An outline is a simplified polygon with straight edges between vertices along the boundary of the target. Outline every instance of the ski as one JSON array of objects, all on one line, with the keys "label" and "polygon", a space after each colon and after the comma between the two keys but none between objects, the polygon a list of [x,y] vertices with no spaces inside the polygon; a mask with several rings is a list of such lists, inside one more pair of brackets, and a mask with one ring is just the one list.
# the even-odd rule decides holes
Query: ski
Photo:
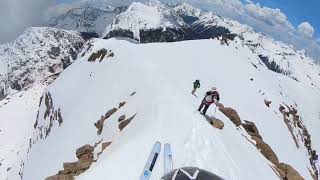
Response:
[{"label": "ski", "polygon": [[140,180],[149,180],[153,169],[157,160],[159,154],[161,150],[161,144],[158,140],[154,145],[150,154],[145,165],[142,173],[140,177]]},{"label": "ski", "polygon": [[166,174],[172,171],[173,169],[172,155],[171,148],[170,144],[166,143],[164,146],[164,174]]}]

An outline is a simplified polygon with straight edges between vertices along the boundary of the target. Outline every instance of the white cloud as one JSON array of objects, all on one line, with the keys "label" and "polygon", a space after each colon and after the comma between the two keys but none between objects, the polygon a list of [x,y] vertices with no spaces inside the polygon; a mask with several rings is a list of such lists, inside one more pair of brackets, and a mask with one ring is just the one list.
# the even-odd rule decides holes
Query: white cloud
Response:
[{"label": "white cloud", "polygon": [[26,27],[33,26],[41,25],[43,21],[43,14],[47,9],[50,6],[54,4],[55,0],[27,0],[29,1],[23,0],[0,0],[0,43],[3,43],[13,39],[21,33]]},{"label": "white cloud", "polygon": [[247,3],[243,3],[239,0],[205,0],[201,1],[197,0],[184,0],[194,5],[197,5],[208,10],[211,10],[223,16],[236,20],[240,22],[248,25],[252,27],[257,31],[272,37],[277,40],[279,40],[292,45],[299,49],[305,49],[308,54],[316,58],[320,61],[320,42],[313,38],[314,30],[311,26],[304,25],[299,27],[294,27],[290,22],[285,14],[279,9],[274,9],[267,7],[263,7],[259,4]]},{"label": "white cloud", "polygon": [[311,26],[309,22],[302,22],[298,27],[298,31],[303,35],[308,38],[309,38],[313,37],[314,31],[314,29],[312,25]]},{"label": "white cloud", "polygon": [[251,0],[243,0],[247,3],[252,4],[255,3]]},{"label": "white cloud", "polygon": [[294,28],[290,22],[287,19],[286,15],[283,13],[282,13],[280,9],[274,9],[266,7],[261,7],[259,3],[255,4],[248,4],[244,5],[245,7],[245,9],[248,15],[256,19],[272,26],[286,27],[286,28],[290,29],[294,29]]}]

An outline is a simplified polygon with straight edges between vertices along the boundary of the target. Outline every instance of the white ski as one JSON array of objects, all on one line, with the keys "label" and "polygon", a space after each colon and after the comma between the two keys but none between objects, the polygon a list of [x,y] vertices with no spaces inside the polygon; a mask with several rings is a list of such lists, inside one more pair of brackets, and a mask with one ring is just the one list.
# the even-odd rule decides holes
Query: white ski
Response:
[{"label": "white ski", "polygon": [[173,169],[172,155],[171,148],[170,144],[166,143],[164,146],[164,174],[166,174],[172,171]]},{"label": "white ski", "polygon": [[149,180],[153,169],[157,160],[159,154],[161,150],[161,144],[158,140],[154,145],[150,154],[145,165],[142,173],[140,177],[140,180]]}]

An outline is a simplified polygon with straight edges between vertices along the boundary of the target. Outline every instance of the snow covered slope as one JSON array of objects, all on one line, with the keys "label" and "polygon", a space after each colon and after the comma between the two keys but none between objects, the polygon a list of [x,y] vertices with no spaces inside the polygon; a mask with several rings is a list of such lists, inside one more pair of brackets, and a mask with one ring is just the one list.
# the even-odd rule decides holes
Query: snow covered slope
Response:
[{"label": "snow covered slope", "polygon": [[0,45],[0,100],[8,94],[22,89],[33,84],[35,82],[39,82],[53,74],[60,73],[65,68],[73,62],[77,55],[78,51],[84,42],[83,39],[79,33],[72,31],[67,31],[53,28],[35,27],[26,29],[23,34],[19,36],[16,40],[6,44]]},{"label": "snow covered slope", "polygon": [[243,45],[249,47],[262,61],[270,70],[283,74],[305,84],[307,86],[311,86],[316,89],[320,89],[320,76],[317,72],[319,68],[312,62],[313,60],[306,55],[303,50],[298,50],[293,47],[256,32],[252,28],[232,20],[221,17],[212,12],[202,11],[185,3],[174,5],[168,5],[155,0],[145,4],[139,3],[134,3],[123,13],[117,16],[112,24],[108,26],[105,33],[107,38],[114,37],[127,37],[136,39],[143,43],[150,42],[168,42],[186,40],[202,39],[219,38],[226,42],[233,39],[237,35],[241,40]]},{"label": "snow covered slope", "polygon": [[[280,161],[291,165],[306,179],[312,179],[309,170],[314,173],[316,166],[309,160],[312,150],[320,151],[319,118],[320,110],[320,67],[302,51],[253,31],[250,27],[219,16],[211,12],[202,11],[187,4],[169,5],[153,0],[145,4],[133,3],[128,10],[98,7],[77,8],[50,21],[52,26],[80,31],[101,33],[111,20],[116,17],[103,33],[108,40],[97,39],[89,41],[83,46],[85,34],[52,28],[30,28],[14,42],[0,46],[0,123],[4,124],[0,129],[0,179],[44,179],[49,176],[68,171],[76,171],[77,179],[135,179],[139,177],[153,143],[158,140],[171,143],[174,156],[174,167],[187,166],[197,166],[213,172],[227,179],[277,179],[273,164],[262,155],[243,128],[235,127],[233,123],[217,109],[216,116],[224,122],[225,126],[222,130],[213,128],[205,119],[195,111],[205,92],[213,86],[217,86],[221,94],[221,101],[225,106],[235,108],[243,121],[248,120],[254,122],[264,140],[272,149]],[[94,157],[96,160],[86,172],[87,164],[80,164],[80,171],[77,163],[63,163],[77,161],[76,150],[86,144],[94,146]],[[151,179],[159,179],[163,172],[162,153]],[[196,98],[190,94],[194,79],[200,79],[202,84]],[[174,42],[176,43],[151,43],[120,40],[128,37],[142,42]],[[207,113],[211,116],[215,115],[214,104]],[[47,88],[62,70],[61,76]],[[111,37],[126,37],[115,39]],[[106,149],[100,153],[102,147]]]},{"label": "snow covered slope", "polygon": [[36,28],[29,28],[14,41],[6,44],[0,45],[0,121],[1,125],[0,130],[0,179],[6,179],[9,175],[14,179],[19,179],[22,174],[23,166],[29,148],[30,139],[32,136],[33,127],[38,109],[39,100],[46,86],[52,82],[61,71],[72,63],[76,58],[78,51],[84,42],[82,36],[77,32],[61,30],[53,28],[46,28],[38,27]]},{"label": "snow covered slope", "polygon": [[79,8],[75,8],[70,10],[64,14],[60,15],[61,16],[51,18],[47,24],[48,26],[58,28],[83,32],[97,33],[99,35],[103,34],[102,33],[105,29],[113,20],[117,14],[121,13],[126,10],[126,7],[119,7],[115,8],[107,6],[106,8],[100,7],[100,8],[92,6],[92,7]]},{"label": "snow covered slope", "polygon": [[[221,103],[237,110],[242,120],[250,120],[256,124],[263,138],[278,156],[279,161],[292,165],[305,179],[311,179],[309,157],[303,141],[297,136],[299,148],[298,149],[279,109],[279,104],[286,104],[297,109],[299,115],[312,137],[312,149],[320,150],[319,118],[320,100],[320,90],[278,73],[269,70],[259,57],[247,46],[243,46],[242,41],[237,38],[228,45],[222,45],[218,39],[164,43],[136,44],[127,41],[114,39],[104,40],[97,39],[89,42],[83,52],[83,56],[61,73],[57,80],[49,86],[42,98],[31,150],[25,163],[23,179],[39,180],[58,173],[63,167],[63,162],[73,162],[78,159],[75,155],[76,149],[86,144],[96,145],[94,152],[96,161],[91,165],[90,169],[80,175],[77,179],[115,179],[119,180],[138,179],[154,141],[169,142],[172,146],[174,167],[195,166],[211,171],[227,179],[263,179],[268,180],[279,178],[270,166],[270,162],[248,141],[246,132],[238,128],[218,110],[215,115],[225,123],[225,127],[221,130],[213,128],[196,110],[204,93],[212,86],[217,86],[221,96]],[[155,180],[161,178],[163,171],[163,162],[161,157],[155,167],[151,178]],[[303,63],[298,67],[300,72],[320,73],[319,66],[313,65],[311,69]],[[202,84],[196,98],[190,94],[194,79],[200,79]],[[118,118],[124,115],[128,123],[120,132]],[[112,142],[101,155],[97,155],[101,146],[100,142]],[[92,61],[92,53],[99,54],[99,52],[109,52],[103,58]],[[97,135],[98,121],[101,117],[103,127]],[[269,107],[265,106],[264,99],[273,101]],[[208,114],[214,116],[214,105],[209,109]],[[299,132],[297,127],[293,126],[293,132]],[[115,112],[107,111],[113,108],[117,108]],[[108,119],[102,120],[108,115]],[[317,79],[312,80],[319,83]]]},{"label": "snow covered slope", "polygon": [[35,122],[39,101],[42,94],[47,84],[36,84],[28,89],[26,89],[12,95],[7,96],[4,100],[0,101],[0,120],[1,124],[0,131],[0,179],[6,179],[10,177],[9,179],[21,179],[23,171],[23,165],[30,147],[29,143],[32,136],[33,129],[33,125]]}]

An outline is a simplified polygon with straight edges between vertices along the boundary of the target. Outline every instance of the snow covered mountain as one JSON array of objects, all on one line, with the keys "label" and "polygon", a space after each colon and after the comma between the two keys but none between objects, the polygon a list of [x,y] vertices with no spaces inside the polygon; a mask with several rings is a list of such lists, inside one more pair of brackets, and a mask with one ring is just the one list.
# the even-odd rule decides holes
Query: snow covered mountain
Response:
[{"label": "snow covered mountain", "polygon": [[0,179],[6,179],[7,175],[10,171],[18,177],[18,173],[22,173],[20,166],[25,159],[29,144],[29,140],[32,134],[32,129],[38,106],[39,99],[46,86],[52,82],[60,72],[72,63],[77,57],[78,52],[84,42],[80,33],[72,31],[67,31],[53,28],[35,27],[26,29],[16,40],[6,44],[0,45],[0,115],[1,119],[0,138],[1,145],[0,152]]},{"label": "snow covered mountain", "polygon": [[105,6],[105,8],[101,7],[100,8],[92,6],[92,7],[79,8],[75,8],[70,10],[64,14],[60,15],[61,16],[51,18],[47,24],[47,26],[63,29],[69,30],[73,30],[81,32],[96,33],[99,37],[105,29],[107,25],[111,23],[116,15],[121,13],[126,10],[127,7],[118,7],[114,8],[109,6]]},{"label": "snow covered mountain", "polygon": [[317,71],[318,67],[314,65],[302,50],[297,50],[293,47],[283,43],[274,40],[261,34],[256,32],[251,28],[235,21],[218,16],[212,12],[202,11],[185,3],[174,5],[167,5],[155,0],[152,0],[145,4],[139,3],[133,3],[125,12],[120,14],[114,19],[113,23],[108,26],[105,33],[105,38],[116,37],[128,37],[144,43],[149,42],[171,42],[184,40],[207,39],[220,37],[222,43],[232,40],[238,35],[243,45],[248,46],[254,53],[258,54],[264,64],[270,69],[276,72],[281,73],[298,81],[302,79],[310,86],[319,89],[320,85],[314,79],[319,80],[319,75],[315,73],[305,72],[298,72],[296,71],[300,64],[309,64],[312,71]]},{"label": "snow covered mountain", "polygon": [[[78,179],[138,179],[152,145],[157,140],[171,143],[174,156],[174,166],[197,166],[213,172],[227,179],[278,179],[276,169],[281,167],[277,162],[289,164],[303,177],[311,180],[311,175],[308,169],[312,170],[304,143],[304,137],[291,114],[287,117],[288,125],[278,107],[288,105],[284,111],[289,112],[291,107],[297,109],[302,122],[299,126],[305,126],[312,137],[313,148],[318,149],[319,132],[316,127],[319,127],[318,112],[320,104],[313,99],[320,99],[318,90],[280,74],[270,71],[261,61],[259,57],[239,41],[230,42],[229,46],[221,44],[219,40],[183,41],[185,42],[154,44],[136,44],[117,39],[103,40],[96,39],[89,43],[91,48],[84,51],[85,54],[60,75],[58,79],[43,94],[30,153],[25,166],[24,179],[43,179],[56,173],[60,177],[79,175]],[[222,130],[213,128],[204,117],[195,112],[203,93],[213,85],[219,87],[223,105],[236,109],[243,123],[247,120],[254,122],[259,129],[258,135],[272,148],[267,150],[262,148],[261,152],[267,151],[265,158],[254,145],[257,141],[250,140],[250,135],[241,128],[237,128],[222,112],[217,111],[216,117],[224,122],[225,126]],[[76,150],[86,144],[91,145],[93,153],[91,155],[97,162],[88,160],[90,168],[82,164],[75,155]],[[197,94],[201,97],[197,98],[190,94],[193,79],[201,79],[202,89]],[[155,168],[152,179],[159,179],[163,173],[161,157]],[[108,54],[102,59],[95,55],[102,50]],[[272,101],[270,107],[266,106],[264,100]],[[208,114],[214,116],[214,106]],[[127,173],[120,173],[124,167]],[[275,156],[267,156],[273,151]],[[306,93],[302,98],[300,91]],[[89,170],[78,169],[83,166]],[[92,56],[98,57],[94,62]],[[112,52],[114,56],[107,56]],[[252,63],[257,64],[255,69]]]},{"label": "snow covered mountain", "polygon": [[44,28],[40,27],[38,28],[29,28],[14,41],[6,44],[0,45],[0,61],[1,65],[0,74],[0,99],[3,98],[13,90],[19,91],[24,88],[34,83],[43,80],[51,75],[59,73],[69,65],[76,59],[77,52],[85,41],[79,33],[51,28]]},{"label": "snow covered mountain", "polygon": [[[302,51],[255,32],[248,26],[193,7],[187,4],[169,5],[154,0],[144,4],[135,2],[125,11],[117,15],[110,25],[104,31],[103,36],[107,39],[91,39],[85,43],[80,33],[49,28],[33,28],[28,31],[9,46],[11,56],[2,49],[0,53],[7,53],[5,61],[0,61],[1,72],[5,72],[0,78],[12,80],[7,78],[11,63],[20,61],[12,73],[22,87],[29,87],[15,93],[11,93],[4,99],[0,101],[0,116],[4,126],[0,128],[0,147],[0,179],[49,179],[115,179],[119,180],[138,179],[153,144],[157,141],[171,143],[173,154],[174,167],[195,166],[208,170],[226,179],[279,179],[285,176],[290,180],[303,179],[316,179],[318,165],[313,160],[315,154],[314,150],[320,151],[320,117],[320,67]],[[105,11],[113,10],[92,7],[85,9],[75,9],[57,19],[58,25],[68,24],[64,28],[88,32],[102,32],[103,27],[95,24],[101,20],[106,26],[112,18],[103,21]],[[204,93],[213,86],[217,86],[222,98],[216,108],[213,104],[205,117],[195,111],[200,103]],[[163,160],[161,152],[150,179],[159,179],[163,174]],[[201,88],[197,91],[198,98],[190,94],[194,79],[201,79]],[[69,66],[65,69],[63,58],[71,56]],[[60,54],[54,57],[51,52],[56,47],[60,47]],[[6,81],[0,81],[5,89],[11,84]],[[9,57],[24,57],[12,61]],[[24,79],[36,79],[26,84]],[[62,72],[58,77],[50,75]],[[30,67],[35,67],[35,71],[29,71]],[[206,122],[213,120],[212,124]]]}]

